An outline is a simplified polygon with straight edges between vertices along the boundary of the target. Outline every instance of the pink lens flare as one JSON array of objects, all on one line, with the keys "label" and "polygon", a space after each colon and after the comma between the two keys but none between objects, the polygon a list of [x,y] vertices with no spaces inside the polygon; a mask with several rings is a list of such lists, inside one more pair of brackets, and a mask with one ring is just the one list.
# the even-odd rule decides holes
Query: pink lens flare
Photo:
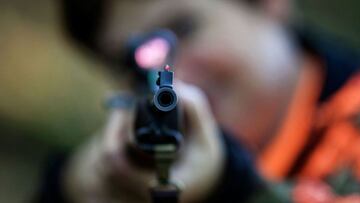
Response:
[{"label": "pink lens flare", "polygon": [[135,59],[137,64],[142,68],[147,69],[151,69],[163,66],[167,59],[170,48],[169,44],[168,43],[165,39],[161,38],[154,38],[137,48],[135,52]]}]

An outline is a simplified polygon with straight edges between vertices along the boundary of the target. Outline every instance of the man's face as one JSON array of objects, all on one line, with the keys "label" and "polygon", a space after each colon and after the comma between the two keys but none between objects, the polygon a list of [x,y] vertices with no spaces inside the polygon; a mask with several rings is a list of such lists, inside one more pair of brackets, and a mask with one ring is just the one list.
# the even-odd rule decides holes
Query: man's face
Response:
[{"label": "man's face", "polygon": [[269,134],[285,109],[291,95],[297,73],[294,53],[281,27],[276,23],[268,19],[266,15],[249,8],[237,1],[227,0],[220,1],[204,0],[127,0],[118,1],[109,1],[107,16],[97,41],[102,52],[111,57],[116,57],[124,48],[124,44],[129,37],[135,34],[151,31],[160,28],[167,28],[174,31],[179,39],[179,45],[175,61],[176,76],[185,81],[196,85],[204,90],[210,101],[214,113],[219,122],[237,134],[243,134],[243,139],[250,144],[257,145],[263,136]]}]

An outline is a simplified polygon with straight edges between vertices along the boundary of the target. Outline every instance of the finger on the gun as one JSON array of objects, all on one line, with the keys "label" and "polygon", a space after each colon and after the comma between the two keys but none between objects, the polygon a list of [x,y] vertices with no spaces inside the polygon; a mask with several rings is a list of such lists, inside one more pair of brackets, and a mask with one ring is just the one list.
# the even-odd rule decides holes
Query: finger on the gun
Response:
[{"label": "finger on the gun", "polygon": [[133,111],[129,110],[119,109],[115,109],[110,115],[108,119],[107,124],[104,130],[104,141],[105,149],[109,151],[115,151],[119,149],[125,142],[129,141],[131,137],[132,130],[133,121],[132,123],[133,117]]},{"label": "finger on the gun", "polygon": [[[202,135],[200,134],[210,135],[217,131],[217,127],[213,116],[211,112],[209,104],[204,93],[198,88],[194,86],[183,83],[184,82],[177,81],[176,86],[176,91],[179,97],[180,105],[184,108],[185,114],[185,118],[188,119],[186,123],[190,124],[188,127],[192,133],[191,134],[195,134]],[[203,136],[195,136],[199,139],[206,138]],[[201,140],[204,141],[206,140]]]}]

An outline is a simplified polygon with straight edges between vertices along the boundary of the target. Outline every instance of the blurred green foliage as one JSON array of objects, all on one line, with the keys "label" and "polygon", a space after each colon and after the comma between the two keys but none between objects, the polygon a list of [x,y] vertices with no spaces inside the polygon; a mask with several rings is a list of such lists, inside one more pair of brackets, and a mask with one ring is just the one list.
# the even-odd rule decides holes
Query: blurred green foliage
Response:
[{"label": "blurred green foliage", "polygon": [[0,114],[3,119],[10,120],[25,131],[25,136],[33,136],[50,144],[69,146],[79,142],[84,135],[89,135],[102,125],[104,112],[100,105],[105,92],[109,87],[103,74],[99,70],[99,64],[81,54],[72,46],[67,43],[61,33],[57,18],[52,18],[54,22],[49,21],[48,24],[27,18],[28,16],[18,11],[7,8],[0,15],[0,25],[2,32],[0,40]]},{"label": "blurred green foliage", "polygon": [[68,150],[80,143],[103,125],[106,112],[101,105],[105,93],[110,87],[109,83],[104,74],[99,71],[101,66],[97,61],[83,54],[66,40],[62,33],[58,16],[56,1],[26,1],[16,0],[14,1],[0,1],[0,150],[0,202],[12,203],[23,202],[28,202],[36,192],[45,162],[50,152],[56,149]]},{"label": "blurred green foliage", "polygon": [[339,43],[343,43],[355,49],[360,50],[360,14],[359,10],[360,6],[360,1],[356,0],[346,0],[342,1],[338,0],[297,0],[296,3],[298,12],[300,16],[302,23],[304,23],[306,27],[310,27],[315,28],[324,32],[330,33],[339,40]]}]

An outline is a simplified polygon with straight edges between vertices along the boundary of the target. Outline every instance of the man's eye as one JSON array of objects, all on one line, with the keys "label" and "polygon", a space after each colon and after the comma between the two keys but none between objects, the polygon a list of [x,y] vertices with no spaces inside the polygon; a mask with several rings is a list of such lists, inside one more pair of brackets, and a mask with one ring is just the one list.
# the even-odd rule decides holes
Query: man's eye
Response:
[{"label": "man's eye", "polygon": [[165,27],[171,30],[176,34],[179,39],[185,39],[195,32],[198,26],[198,24],[197,20],[194,16],[190,15],[181,15],[179,16],[178,16],[173,19],[166,24]]}]

